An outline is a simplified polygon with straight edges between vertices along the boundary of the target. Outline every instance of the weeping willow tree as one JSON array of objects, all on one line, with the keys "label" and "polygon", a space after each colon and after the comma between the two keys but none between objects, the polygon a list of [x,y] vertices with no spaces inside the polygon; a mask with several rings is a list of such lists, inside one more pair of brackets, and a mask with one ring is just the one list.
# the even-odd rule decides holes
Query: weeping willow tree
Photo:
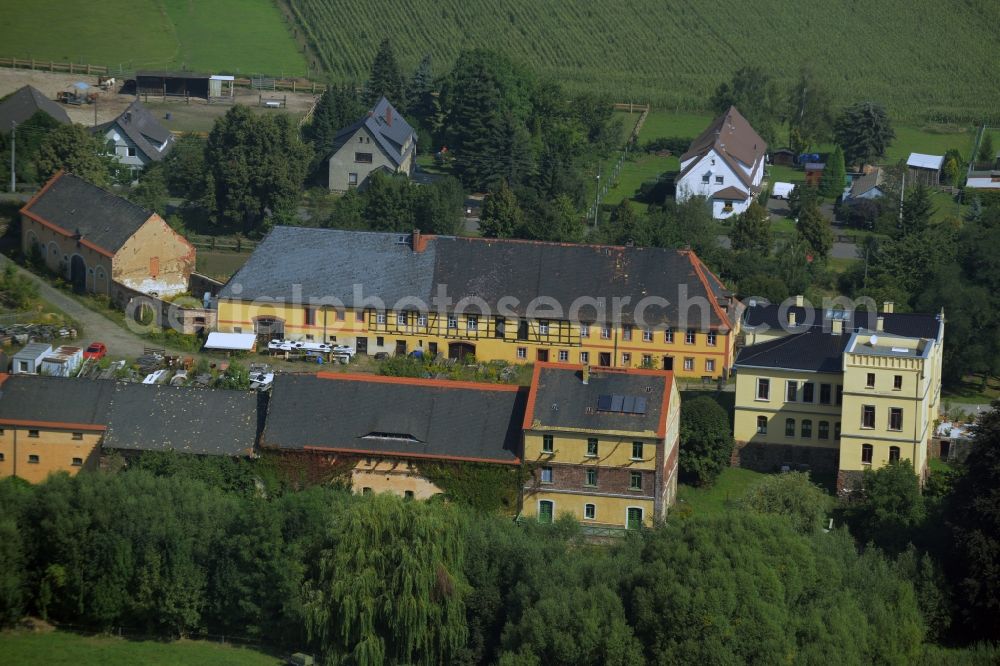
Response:
[{"label": "weeping willow tree", "polygon": [[464,598],[468,586],[462,574],[465,549],[457,512],[446,506],[404,501],[388,495],[378,495],[356,503],[342,515],[332,530],[333,546],[322,553],[319,581],[311,592],[308,608],[308,626],[311,637],[319,641],[325,664],[354,664],[362,666],[402,663],[427,665],[446,663],[467,639]]}]

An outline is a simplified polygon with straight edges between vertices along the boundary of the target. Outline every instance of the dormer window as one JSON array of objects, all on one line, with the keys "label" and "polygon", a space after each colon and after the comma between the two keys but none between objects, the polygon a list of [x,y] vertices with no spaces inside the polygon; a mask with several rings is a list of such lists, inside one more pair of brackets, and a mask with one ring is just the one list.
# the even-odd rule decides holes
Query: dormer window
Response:
[{"label": "dormer window", "polygon": [[410,434],[404,433],[397,433],[373,431],[363,437],[363,439],[374,440],[388,440],[401,441],[413,443],[420,443],[420,440],[419,440]]}]

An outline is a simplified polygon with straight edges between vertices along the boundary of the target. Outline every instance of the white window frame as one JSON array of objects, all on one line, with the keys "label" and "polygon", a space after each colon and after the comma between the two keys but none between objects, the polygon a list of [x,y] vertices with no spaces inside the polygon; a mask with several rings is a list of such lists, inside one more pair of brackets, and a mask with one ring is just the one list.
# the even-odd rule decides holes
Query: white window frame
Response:
[{"label": "white window frame", "polygon": [[581,364],[589,364],[589,352],[585,351],[581,351],[583,352],[580,352],[580,360]]},{"label": "white window frame", "polygon": [[653,338],[653,330],[651,329],[647,328],[643,330],[643,342],[652,342]]},{"label": "white window frame", "polygon": [[478,316],[474,315],[466,315],[466,325],[467,331],[478,331]]},{"label": "white window frame", "polygon": [[670,328],[666,328],[664,332],[664,342],[670,344],[674,343],[674,331]]},{"label": "white window frame", "polygon": [[587,324],[580,324],[580,334],[581,338],[590,338],[590,326]]},{"label": "white window frame", "polygon": [[558,360],[561,362],[569,362],[569,352],[566,350],[558,350]]},{"label": "white window frame", "polygon": [[386,322],[386,314],[383,312],[378,312],[380,313],[376,313],[376,324],[385,324]]},{"label": "white window frame", "polygon": [[548,320],[539,320],[539,334],[541,335],[548,336],[550,328]]},{"label": "white window frame", "polygon": [[706,359],[705,364],[705,368],[706,372],[715,372],[715,359]]},{"label": "white window frame", "polygon": [[447,319],[447,328],[453,330],[457,330],[458,326],[458,322],[457,318],[453,315],[449,315]]},{"label": "white window frame", "polygon": [[592,503],[585,503],[584,508],[584,520],[596,520],[596,505]]},{"label": "white window frame", "polygon": [[[541,484],[550,485],[554,483],[554,472],[552,466],[544,466],[540,468],[540,474],[539,479]],[[545,480],[546,471],[548,474],[548,480]]]},{"label": "white window frame", "polygon": [[527,351],[526,347],[517,347],[516,353],[517,359],[526,359],[527,355]]},{"label": "white window frame", "polygon": [[692,330],[687,330],[685,333],[685,344],[692,345],[696,344],[696,331]]},{"label": "white window frame", "polygon": [[683,369],[686,371],[694,371],[694,357],[685,357],[683,361]]}]

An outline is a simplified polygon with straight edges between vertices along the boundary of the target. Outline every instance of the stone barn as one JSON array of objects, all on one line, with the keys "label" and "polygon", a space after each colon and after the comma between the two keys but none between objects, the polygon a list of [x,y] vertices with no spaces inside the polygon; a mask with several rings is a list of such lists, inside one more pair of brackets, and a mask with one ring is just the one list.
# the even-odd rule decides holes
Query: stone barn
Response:
[{"label": "stone barn", "polygon": [[51,270],[70,282],[78,292],[106,294],[116,301],[127,300],[133,291],[162,298],[186,292],[196,261],[196,249],[178,234],[158,215],[92,184],[77,176],[59,171],[20,211],[22,216],[21,235],[22,250],[26,256],[36,255]]}]

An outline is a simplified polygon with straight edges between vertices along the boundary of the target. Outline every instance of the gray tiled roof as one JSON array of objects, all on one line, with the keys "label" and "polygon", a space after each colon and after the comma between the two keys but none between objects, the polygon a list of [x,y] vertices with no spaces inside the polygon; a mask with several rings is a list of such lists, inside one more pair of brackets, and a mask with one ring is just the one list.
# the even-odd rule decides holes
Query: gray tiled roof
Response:
[{"label": "gray tiled roof", "polygon": [[[538,380],[533,390],[535,391],[531,421],[535,427],[586,429],[594,431],[658,432],[663,411],[663,400],[670,390],[670,374],[662,371],[655,374],[616,371],[592,368],[587,385],[582,382],[582,369],[541,366],[538,371]],[[598,409],[598,397],[616,395],[642,398],[645,402],[645,414],[625,413]]]},{"label": "gray tiled roof", "polygon": [[106,381],[19,374],[10,376],[0,386],[0,419],[12,419],[56,423],[71,423],[95,425],[106,425],[114,382]]},{"label": "gray tiled roof", "polygon": [[173,145],[174,140],[171,132],[162,125],[158,121],[146,108],[142,103],[137,100],[131,103],[124,112],[112,121],[93,128],[94,133],[104,134],[112,127],[116,127],[120,131],[127,135],[150,160],[159,161],[167,154]]},{"label": "gray tiled roof", "polygon": [[[415,131],[389,102],[383,96],[365,117],[338,132],[334,139],[333,152],[337,152],[351,135],[361,127],[365,127],[388,157],[397,167],[402,164],[407,156],[415,150],[417,139]],[[410,144],[405,151],[403,149],[409,138]]]},{"label": "gray tiled roof", "polygon": [[791,369],[818,372],[838,373],[842,370],[842,354],[852,334],[845,328],[845,333],[838,335],[817,330],[809,330],[766,342],[746,347],[739,351],[734,365],[737,369],[742,366]]},{"label": "gray tiled roof", "polygon": [[112,396],[108,427],[103,446],[109,449],[138,450],[174,450],[181,453],[208,455],[247,456],[253,452],[258,432],[257,392],[119,383]]},{"label": "gray tiled roof", "polygon": [[21,124],[26,121],[38,111],[43,111],[57,121],[63,124],[70,124],[71,120],[66,112],[59,104],[45,96],[42,92],[31,86],[27,85],[12,93],[0,102],[0,134],[10,133],[12,121]]},{"label": "gray tiled roof", "polygon": [[[314,375],[279,374],[275,377],[261,446],[281,449],[326,448],[361,454],[448,458],[513,463],[520,459],[521,431],[527,391],[488,385],[472,388],[462,382],[405,380],[375,376],[342,375],[332,378]],[[406,436],[412,439],[379,436],[385,434]]]},{"label": "gray tiled roof", "polygon": [[153,213],[123,198],[117,196],[92,184],[73,174],[64,173],[56,175],[54,179],[38,197],[27,204],[21,211],[28,211],[72,235],[79,234],[81,238],[114,254],[153,214]]},{"label": "gray tiled roof", "polygon": [[[859,329],[876,330],[878,316],[883,316],[883,329],[886,333],[911,337],[936,339],[939,331],[939,321],[936,315],[919,313],[878,313],[865,309],[860,309],[848,314],[844,324],[844,333],[848,335]],[[783,324],[779,304],[757,304],[751,307],[747,307],[744,314],[744,327],[753,328],[765,325],[772,329],[781,329]],[[787,322],[787,312],[796,314],[797,327],[795,331],[804,331],[806,326],[821,332],[825,327],[828,334],[830,327],[829,321],[825,319],[825,310],[794,306],[787,307],[784,322]]]},{"label": "gray tiled roof", "polygon": [[220,292],[219,298],[237,298],[248,300],[259,298],[292,299],[299,292],[305,298],[334,298],[349,306],[355,306],[354,289],[355,284],[363,286],[362,296],[378,296],[390,306],[402,298],[415,296],[425,298],[431,293],[435,251],[432,243],[424,252],[412,252],[408,235],[278,226],[274,228],[260,244],[247,262],[230,280]]},{"label": "gray tiled roof", "polygon": [[[519,302],[508,307],[523,316],[530,302],[541,295],[556,300],[567,310],[578,297],[605,298],[610,312],[612,297],[630,298],[622,319],[631,321],[631,309],[649,296],[667,298],[667,306],[653,305],[646,310],[647,324],[679,323],[679,285],[687,285],[687,298],[705,297],[718,303],[730,294],[691,252],[658,248],[620,247],[439,236],[428,236],[423,251],[413,251],[409,234],[276,227],[218,295],[223,299],[291,298],[312,299],[337,298],[348,307],[362,307],[353,294],[355,284],[363,286],[363,296],[378,296],[388,308],[407,296],[431,305],[438,285],[446,285],[453,304],[466,297],[482,298],[495,312],[502,297],[515,297]],[[711,306],[708,323],[725,331],[729,326]],[[579,312],[581,320],[598,320],[590,306]],[[691,316],[700,316],[701,308],[694,307]],[[298,295],[293,290],[293,285],[300,285]]]}]

